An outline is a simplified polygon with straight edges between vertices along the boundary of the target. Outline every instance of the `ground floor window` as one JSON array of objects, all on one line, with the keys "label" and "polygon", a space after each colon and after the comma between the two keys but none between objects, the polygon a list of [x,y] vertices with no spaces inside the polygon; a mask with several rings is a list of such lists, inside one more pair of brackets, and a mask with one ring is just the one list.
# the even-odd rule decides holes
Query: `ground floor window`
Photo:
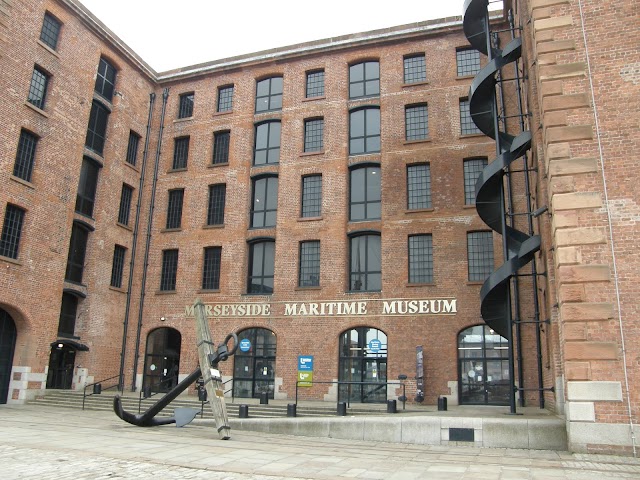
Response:
[{"label": "ground floor window", "polygon": [[344,332],[340,335],[339,356],[339,401],[345,401],[363,403],[384,403],[387,399],[387,335],[380,330],[369,327],[358,327]]},{"label": "ground floor window", "polygon": [[178,382],[179,365],[181,345],[181,335],[178,330],[171,328],[159,328],[150,332],[147,338],[145,360],[143,383],[143,391],[148,393],[157,392],[167,392],[173,388]]},{"label": "ground floor window", "polygon": [[9,385],[11,378],[11,374],[17,331],[13,318],[4,309],[0,308],[0,404],[6,404],[9,390]]},{"label": "ground floor window", "polygon": [[249,328],[238,333],[239,347],[234,356],[234,366],[233,391],[234,397],[247,398],[260,398],[261,394],[266,392],[269,398],[274,398],[275,384],[276,344],[276,334],[270,330],[261,328]]},{"label": "ground floor window", "polygon": [[458,335],[459,397],[461,404],[501,405],[508,405],[510,385],[508,358],[508,341],[485,325],[477,325],[464,330]]}]

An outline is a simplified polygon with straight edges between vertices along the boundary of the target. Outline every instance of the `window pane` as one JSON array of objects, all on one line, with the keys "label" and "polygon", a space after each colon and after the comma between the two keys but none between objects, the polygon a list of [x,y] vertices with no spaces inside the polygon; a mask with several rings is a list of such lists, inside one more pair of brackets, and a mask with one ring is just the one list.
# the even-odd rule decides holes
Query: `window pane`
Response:
[{"label": "window pane", "polygon": [[14,166],[13,175],[30,183],[31,181],[35,158],[35,151],[38,138],[31,133],[23,129],[21,132]]},{"label": "window pane", "polygon": [[186,94],[180,95],[179,103],[179,107],[178,118],[189,118],[193,116],[194,97],[193,93]]},{"label": "window pane", "polygon": [[28,102],[40,109],[44,109],[46,92],[49,76],[38,68],[34,68],[32,75],[28,96]]},{"label": "window pane", "polygon": [[324,96],[324,71],[313,72],[307,73],[306,92],[306,98],[316,97],[320,97]]},{"label": "window pane", "polygon": [[59,21],[47,12],[45,14],[40,36],[40,40],[52,49],[56,50],[61,25]]},{"label": "window pane", "polygon": [[380,73],[379,66],[379,62],[373,61],[352,65],[349,70],[349,94],[350,98],[356,98],[366,96],[372,96],[379,95],[380,91],[379,84]]},{"label": "window pane", "polygon": [[220,225],[224,224],[224,211],[226,199],[226,184],[209,185],[209,202],[207,220],[207,225]]},{"label": "window pane", "polygon": [[65,279],[77,283],[81,283],[82,281],[86,250],[89,232],[78,223],[74,223],[72,229],[66,269],[65,275]]},{"label": "window pane", "polygon": [[178,250],[163,250],[162,266],[160,286],[160,291],[174,291],[176,288],[176,283],[178,260]]},{"label": "window pane", "polygon": [[404,84],[423,82],[426,80],[426,72],[425,55],[421,54],[404,58]]},{"label": "window pane", "polygon": [[132,131],[130,131],[129,139],[126,157],[126,161],[130,164],[134,166],[136,165],[137,159],[138,148],[140,137],[139,135]]},{"label": "window pane", "polygon": [[459,103],[460,115],[461,135],[478,134],[482,133],[480,129],[476,125],[473,121],[470,114],[469,103],[469,99],[461,99]]},{"label": "window pane", "polygon": [[129,224],[130,209],[133,191],[133,188],[125,184],[123,184],[121,192],[120,206],[119,208],[118,223],[125,225]]},{"label": "window pane", "polygon": [[125,252],[126,248],[119,245],[115,245],[114,250],[113,260],[112,267],[111,280],[110,285],[117,288],[122,288],[122,282],[124,267]]},{"label": "window pane", "polygon": [[184,189],[178,189],[169,191],[166,229],[176,229],[181,227],[181,219],[183,203]]},{"label": "window pane", "polygon": [[411,165],[407,166],[407,183],[408,209],[423,209],[432,207],[431,200],[431,185],[430,168],[429,164],[421,164],[419,165]]},{"label": "window pane", "polygon": [[101,58],[99,63],[95,85],[95,91],[107,100],[111,101],[113,97],[116,74],[115,68],[103,58]]},{"label": "window pane", "polygon": [[178,169],[183,169],[187,168],[188,157],[189,149],[189,145],[190,137],[184,137],[175,139],[174,148],[174,156],[172,168],[175,170]]},{"label": "window pane", "polygon": [[381,290],[381,248],[379,235],[363,235],[351,238],[350,247],[351,266],[350,275],[350,290],[359,291],[377,291]]},{"label": "window pane", "polygon": [[0,238],[0,256],[16,259],[18,258],[18,253],[20,240],[25,213],[23,209],[7,203],[3,225],[2,234]]},{"label": "window pane", "polygon": [[218,290],[220,287],[219,282],[220,276],[221,254],[221,247],[209,247],[204,249],[204,260],[203,273],[202,288],[208,290]]},{"label": "window pane", "polygon": [[104,146],[109,111],[102,105],[94,100],[92,105],[85,143],[86,147],[94,151],[100,155],[102,155]]},{"label": "window pane", "polygon": [[257,125],[255,131],[254,165],[269,164],[279,163],[280,149],[280,145],[281,125],[279,121],[272,121]]},{"label": "window pane", "polygon": [[323,139],[324,119],[314,119],[305,121],[305,127],[304,150],[306,152],[321,151],[323,148]]},{"label": "window pane", "polygon": [[468,266],[468,274],[469,281],[484,281],[492,273],[494,266],[493,237],[491,232],[472,232],[467,234]]},{"label": "window pane", "polygon": [[300,243],[300,255],[299,286],[304,287],[319,286],[320,266],[320,241],[306,241]]},{"label": "window pane", "polygon": [[477,74],[480,69],[480,52],[474,49],[461,49],[456,51],[457,73],[458,76],[468,76]]},{"label": "window pane", "polygon": [[213,164],[223,164],[228,163],[229,159],[229,154],[230,132],[216,132],[214,135],[214,143],[213,160]]},{"label": "window pane", "polygon": [[431,283],[433,280],[433,262],[432,239],[432,235],[417,235],[409,237],[409,283]]},{"label": "window pane", "polygon": [[233,107],[233,98],[234,86],[228,86],[226,87],[220,87],[218,91],[218,106],[217,111],[220,112],[231,111]]},{"label": "window pane", "polygon": [[351,177],[350,186],[350,220],[353,221],[379,219],[381,211],[380,210],[381,197],[380,168],[378,167],[371,166],[354,169],[350,172]]},{"label": "window pane", "polygon": [[99,168],[97,164],[85,156],[82,163],[75,208],[76,211],[90,217],[92,216],[96,194]]},{"label": "window pane", "polygon": [[321,215],[322,187],[322,176],[320,175],[303,177],[302,182],[302,217],[317,217]]},{"label": "window pane", "polygon": [[482,171],[487,165],[487,159],[470,159],[464,161],[464,180],[465,200],[465,204],[470,205],[475,205],[475,188],[476,182]]},{"label": "window pane", "polygon": [[428,136],[428,113],[426,105],[409,106],[405,108],[405,121],[406,141],[426,139]]},{"label": "window pane", "polygon": [[250,263],[248,285],[248,293],[261,294],[268,294],[273,293],[273,288],[275,252],[275,243],[272,241],[254,243],[250,247]]}]

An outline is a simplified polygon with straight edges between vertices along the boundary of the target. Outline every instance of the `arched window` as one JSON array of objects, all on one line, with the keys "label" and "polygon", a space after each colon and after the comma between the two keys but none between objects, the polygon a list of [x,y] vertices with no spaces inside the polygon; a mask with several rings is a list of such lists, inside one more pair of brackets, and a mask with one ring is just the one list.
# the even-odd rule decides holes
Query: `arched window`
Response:
[{"label": "arched window", "polygon": [[387,399],[387,336],[383,331],[370,327],[358,327],[346,331],[341,334],[339,342],[339,381],[344,383],[339,383],[339,401],[346,401],[366,403],[384,403]]},{"label": "arched window", "polygon": [[249,328],[238,333],[239,347],[234,356],[234,372],[233,387],[234,397],[247,398],[260,398],[261,393],[266,392],[269,398],[274,398],[275,382],[276,348],[276,334],[270,330],[262,328]]},{"label": "arched window", "polygon": [[374,153],[380,152],[381,145],[380,134],[380,107],[366,107],[350,111],[349,148],[349,154],[354,155]]},{"label": "arched window", "polygon": [[178,383],[178,379],[181,344],[181,335],[179,331],[172,328],[164,327],[153,330],[148,334],[146,347],[143,386],[143,391],[154,392],[166,392],[170,390]]}]

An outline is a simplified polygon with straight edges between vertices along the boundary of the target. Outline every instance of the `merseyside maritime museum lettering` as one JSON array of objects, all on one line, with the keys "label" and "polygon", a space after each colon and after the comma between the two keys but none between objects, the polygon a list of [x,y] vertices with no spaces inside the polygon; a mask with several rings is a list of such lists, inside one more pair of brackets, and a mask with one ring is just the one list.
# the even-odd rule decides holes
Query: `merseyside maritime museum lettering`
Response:
[{"label": "merseyside maritime museum lettering", "polygon": [[[408,299],[347,301],[311,302],[238,303],[220,304],[205,304],[205,312],[208,317],[269,317],[273,318],[286,317],[325,317],[374,315],[391,316],[416,315],[452,315],[457,313],[457,300],[452,298],[446,299]],[[187,317],[194,317],[194,306],[185,306],[185,313]]]}]

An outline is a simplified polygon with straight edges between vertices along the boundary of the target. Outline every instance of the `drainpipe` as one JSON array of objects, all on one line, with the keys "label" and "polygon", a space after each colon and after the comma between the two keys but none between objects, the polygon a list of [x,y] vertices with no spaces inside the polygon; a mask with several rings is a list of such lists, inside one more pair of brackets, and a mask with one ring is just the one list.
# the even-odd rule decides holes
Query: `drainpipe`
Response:
[{"label": "drainpipe", "polygon": [[130,310],[134,268],[139,227],[142,193],[143,191],[148,153],[148,149],[150,138],[152,117],[155,101],[155,93],[151,93],[146,131],[145,143],[143,153],[137,201],[130,262],[129,269],[129,275],[126,299],[125,315],[123,325],[123,336],[121,354],[118,386],[120,391],[124,392],[124,371],[128,329]]},{"label": "drainpipe", "polygon": [[147,233],[143,266],[143,272],[141,286],[140,303],[136,337],[135,356],[133,366],[132,391],[135,391],[137,372],[137,367],[139,360],[139,354],[145,294],[146,288],[146,280],[149,261],[149,253],[151,241],[152,223],[155,204],[155,197],[160,159],[166,109],[167,102],[169,94],[169,88],[163,89],[163,99],[159,131],[159,136],[156,151],[151,197],[148,216]]}]

